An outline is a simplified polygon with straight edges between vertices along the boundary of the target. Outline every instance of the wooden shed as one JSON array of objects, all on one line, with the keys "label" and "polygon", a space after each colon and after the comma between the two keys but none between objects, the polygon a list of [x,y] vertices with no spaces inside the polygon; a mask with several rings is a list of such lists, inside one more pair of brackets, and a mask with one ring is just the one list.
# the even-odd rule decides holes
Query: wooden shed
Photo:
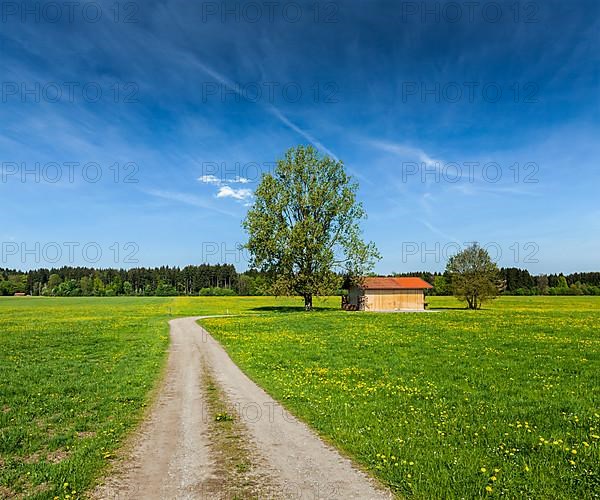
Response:
[{"label": "wooden shed", "polygon": [[412,277],[369,277],[363,279],[359,286],[351,286],[348,291],[348,295],[343,302],[343,307],[349,310],[372,311],[412,311],[425,309],[425,290],[433,288],[430,284],[420,278]]}]

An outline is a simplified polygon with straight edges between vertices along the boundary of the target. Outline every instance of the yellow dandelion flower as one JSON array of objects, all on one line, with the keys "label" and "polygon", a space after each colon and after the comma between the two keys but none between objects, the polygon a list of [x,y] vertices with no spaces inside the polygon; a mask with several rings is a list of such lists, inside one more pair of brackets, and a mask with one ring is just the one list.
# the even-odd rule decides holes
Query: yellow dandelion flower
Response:
[{"label": "yellow dandelion flower", "polygon": [[493,492],[493,488],[490,486],[486,486],[485,490],[487,491],[485,492],[491,493]]},{"label": "yellow dandelion flower", "polygon": [[479,470],[483,473],[487,472],[487,469],[484,467],[483,467]]}]

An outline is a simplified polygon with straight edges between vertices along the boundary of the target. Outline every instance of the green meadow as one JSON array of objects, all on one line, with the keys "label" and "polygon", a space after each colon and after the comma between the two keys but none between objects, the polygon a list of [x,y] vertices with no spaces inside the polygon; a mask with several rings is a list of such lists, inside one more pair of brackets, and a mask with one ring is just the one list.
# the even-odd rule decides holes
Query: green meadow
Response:
[{"label": "green meadow", "polygon": [[403,497],[426,498],[478,497],[535,498],[598,498],[600,488],[600,297],[503,297],[477,312],[462,310],[453,299],[431,297],[429,303],[440,312],[409,314],[346,313],[338,310],[339,298],[316,300],[314,313],[301,312],[301,300],[261,297],[119,298],[0,298],[0,498],[17,495],[33,498],[80,498],[105,471],[126,437],[141,420],[163,370],[168,346],[168,320],[173,317],[212,314],[233,314],[229,317],[201,321],[246,373],[310,426]]},{"label": "green meadow", "polygon": [[266,304],[287,304],[291,299],[189,298],[0,298],[0,498],[22,495],[31,498],[80,498],[106,467],[125,437],[140,420],[155,388],[165,362],[168,345],[168,320],[177,316],[237,313]]},{"label": "green meadow", "polygon": [[515,498],[599,498],[600,489],[600,298],[525,298],[507,297],[497,300],[482,311],[459,310],[454,299],[432,297],[432,306],[444,308],[439,312],[404,314],[348,313],[323,309],[312,314],[282,310],[261,316],[203,320],[202,324],[224,345],[238,365],[270,393],[332,443],[351,456],[401,496],[426,499],[494,497]]}]

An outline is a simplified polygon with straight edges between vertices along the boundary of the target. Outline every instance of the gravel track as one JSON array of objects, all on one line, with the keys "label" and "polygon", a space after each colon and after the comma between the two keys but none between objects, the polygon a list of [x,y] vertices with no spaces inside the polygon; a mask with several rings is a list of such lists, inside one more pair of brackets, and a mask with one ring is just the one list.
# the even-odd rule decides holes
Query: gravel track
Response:
[{"label": "gravel track", "polygon": [[261,498],[336,499],[388,499],[394,497],[352,464],[350,460],[322,441],[311,429],[294,417],[247,377],[233,362],[224,350],[196,321],[202,317],[174,319],[170,323],[171,344],[165,377],[149,416],[135,435],[125,453],[126,457],[93,493],[94,498],[119,499],[190,499],[227,498],[227,475],[211,456],[211,423],[206,402],[206,374],[208,370],[243,430],[245,445],[252,450],[253,461],[251,475],[267,478],[263,490],[254,494]]}]

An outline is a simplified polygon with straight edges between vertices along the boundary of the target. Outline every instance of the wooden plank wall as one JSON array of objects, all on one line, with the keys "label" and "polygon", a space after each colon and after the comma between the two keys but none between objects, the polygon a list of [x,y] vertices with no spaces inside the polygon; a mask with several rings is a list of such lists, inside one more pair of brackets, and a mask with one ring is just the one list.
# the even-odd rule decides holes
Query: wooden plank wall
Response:
[{"label": "wooden plank wall", "polygon": [[366,310],[371,311],[415,310],[424,309],[424,294],[422,290],[365,290],[366,300]]}]

